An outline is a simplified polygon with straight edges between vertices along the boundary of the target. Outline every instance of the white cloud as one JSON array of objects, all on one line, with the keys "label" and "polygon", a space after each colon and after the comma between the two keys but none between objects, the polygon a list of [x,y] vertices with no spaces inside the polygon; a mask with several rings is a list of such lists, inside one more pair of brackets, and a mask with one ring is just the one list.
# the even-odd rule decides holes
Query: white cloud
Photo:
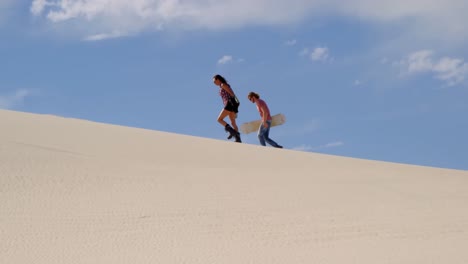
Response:
[{"label": "white cloud", "polygon": [[413,73],[429,71],[432,69],[433,65],[432,59],[433,51],[429,50],[422,50],[413,53],[409,55],[407,60],[408,70],[409,73]]},{"label": "white cloud", "polygon": [[317,47],[312,50],[312,51],[307,48],[305,48],[298,54],[301,56],[307,56],[313,61],[320,61],[322,62],[331,61],[330,53],[328,47]]},{"label": "white cloud", "polygon": [[433,67],[433,70],[436,74],[438,79],[442,80],[447,82],[449,86],[452,86],[464,82],[468,75],[468,64],[461,59],[456,59],[444,57],[437,62]]},{"label": "white cloud", "polygon": [[234,57],[230,55],[224,55],[223,57],[219,59],[217,63],[218,65],[222,65],[235,62],[240,63],[244,62],[246,60],[242,58],[234,59]]},{"label": "white cloud", "polygon": [[218,64],[222,65],[225,64],[229,63],[233,61],[233,57],[229,55],[224,55],[223,57],[218,60]]},{"label": "white cloud", "polygon": [[171,0],[33,0],[30,8],[32,14],[43,17],[52,22],[57,23],[76,21],[82,25],[82,29],[88,29],[88,35],[95,35],[94,29],[102,33],[117,31],[135,33],[151,30],[170,29],[219,29],[236,28],[252,25],[270,25],[275,26],[300,22],[312,17],[326,16],[344,16],[372,22],[380,22],[392,24],[399,21],[408,21],[423,30],[428,28],[439,33],[449,33],[462,39],[468,35],[465,25],[468,6],[465,0],[383,0],[379,1],[371,0],[260,0],[199,0],[195,1]]},{"label": "white cloud", "polygon": [[25,89],[22,89],[18,90],[12,94],[4,95],[0,95],[0,109],[10,109],[18,105],[23,103],[25,97],[32,95],[31,94],[31,92]]},{"label": "white cloud", "polygon": [[316,47],[310,54],[310,58],[314,61],[327,61],[329,58],[329,49],[326,47]]},{"label": "white cloud", "polygon": [[84,38],[85,41],[98,41],[108,39],[110,39],[122,37],[127,35],[129,34],[122,33],[118,31],[115,31],[111,33],[106,33],[91,35]]},{"label": "white cloud", "polygon": [[451,86],[463,83],[468,76],[468,63],[463,60],[464,59],[445,57],[436,59],[432,50],[420,50],[410,54],[404,59],[399,62],[393,64],[403,67],[405,73],[410,75],[420,73],[432,73],[438,79],[445,82],[449,86]]},{"label": "white cloud", "polygon": [[46,7],[46,6],[51,5],[45,0],[34,0],[31,5],[30,10],[32,14],[37,15],[42,13]]}]

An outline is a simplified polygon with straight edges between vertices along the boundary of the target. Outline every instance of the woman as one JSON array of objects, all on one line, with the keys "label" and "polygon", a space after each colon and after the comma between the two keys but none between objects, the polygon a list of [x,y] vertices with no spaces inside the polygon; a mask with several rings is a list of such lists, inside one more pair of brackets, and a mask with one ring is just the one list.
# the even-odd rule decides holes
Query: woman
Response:
[{"label": "woman", "polygon": [[[238,110],[240,104],[235,94],[225,79],[225,78],[220,75],[214,75],[213,80],[214,84],[220,87],[219,93],[223,101],[224,107],[218,117],[218,122],[224,127],[226,132],[229,132],[228,140],[234,137],[236,142],[241,142],[240,134],[237,126],[236,121]],[[231,122],[232,126],[223,120],[228,116]]]}]

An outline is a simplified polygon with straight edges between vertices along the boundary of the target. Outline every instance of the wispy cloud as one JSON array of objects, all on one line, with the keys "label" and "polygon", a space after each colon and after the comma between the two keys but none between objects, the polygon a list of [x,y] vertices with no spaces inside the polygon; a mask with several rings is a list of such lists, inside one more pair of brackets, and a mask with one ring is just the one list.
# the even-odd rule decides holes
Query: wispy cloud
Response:
[{"label": "wispy cloud", "polygon": [[307,48],[303,49],[299,54],[302,56],[306,56],[310,58],[313,61],[322,62],[331,61],[330,52],[328,48],[329,47],[317,47],[311,50],[310,50]]},{"label": "wispy cloud", "polygon": [[125,36],[129,35],[128,34],[117,31],[113,31],[115,32],[107,33],[98,34],[87,36],[84,39],[84,41],[97,41],[109,39],[119,38]]},{"label": "wispy cloud", "polygon": [[223,57],[219,59],[217,63],[221,65],[229,63],[233,61],[233,57],[229,55],[224,55]]},{"label": "wispy cloud", "polygon": [[268,25],[275,26],[300,22],[312,17],[321,16],[325,13],[331,16],[340,16],[353,17],[362,21],[385,23],[393,23],[411,18],[411,22],[406,22],[422,29],[430,29],[437,33],[448,33],[462,39],[467,33],[464,24],[468,6],[464,0],[429,1],[425,0],[384,0],[380,1],[360,0],[350,0],[346,1],[336,0],[258,0],[253,2],[249,0],[220,0],[216,1],[208,0],[189,1],[171,0],[140,0],[136,1],[120,0],[33,0],[29,10],[33,15],[42,17],[53,23],[64,23],[70,21],[78,21],[74,25],[81,24],[83,29],[87,29],[88,35],[103,34],[117,30],[124,33],[136,33],[144,31],[171,29],[193,30],[202,29],[222,29],[237,28],[252,25]]},{"label": "wispy cloud", "polygon": [[313,61],[327,61],[329,58],[329,49],[326,47],[317,47],[311,52],[310,57]]},{"label": "wispy cloud", "polygon": [[219,59],[217,63],[218,65],[222,65],[230,63],[236,62],[240,63],[245,61],[245,60],[241,58],[235,59],[233,56],[229,55],[225,55]]},{"label": "wispy cloud", "polygon": [[433,53],[433,51],[427,50],[421,50],[410,54],[406,60],[402,62],[404,65],[408,67],[407,70],[410,74],[415,73],[422,72],[431,71],[433,67],[432,57]]},{"label": "wispy cloud", "polygon": [[53,4],[48,2],[47,0],[36,0],[32,2],[30,9],[31,13],[35,15],[41,14],[48,6],[52,6]]},{"label": "wispy cloud", "polygon": [[422,73],[431,73],[438,79],[445,82],[449,86],[453,86],[464,82],[468,77],[468,63],[460,58],[455,58],[445,57],[437,58],[432,50],[420,50],[410,54],[405,58],[394,64],[402,67],[404,75],[412,75]]},{"label": "wispy cloud", "polygon": [[22,104],[25,98],[31,95],[31,91],[24,89],[20,89],[15,92],[11,94],[4,95],[0,95],[0,109],[10,109]]}]

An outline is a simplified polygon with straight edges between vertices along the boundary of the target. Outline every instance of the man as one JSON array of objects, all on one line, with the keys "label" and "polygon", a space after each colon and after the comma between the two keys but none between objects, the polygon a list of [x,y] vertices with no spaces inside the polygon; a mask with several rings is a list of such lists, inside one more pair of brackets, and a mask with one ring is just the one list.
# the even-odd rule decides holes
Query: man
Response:
[{"label": "man", "polygon": [[283,148],[283,147],[276,143],[276,142],[269,138],[269,132],[271,125],[272,118],[271,117],[269,109],[265,101],[261,99],[260,98],[259,94],[258,94],[254,92],[250,92],[248,95],[248,99],[253,103],[255,103],[260,114],[261,118],[261,124],[258,131],[258,136],[260,143],[262,146],[266,146],[266,142],[272,146],[276,148]]}]

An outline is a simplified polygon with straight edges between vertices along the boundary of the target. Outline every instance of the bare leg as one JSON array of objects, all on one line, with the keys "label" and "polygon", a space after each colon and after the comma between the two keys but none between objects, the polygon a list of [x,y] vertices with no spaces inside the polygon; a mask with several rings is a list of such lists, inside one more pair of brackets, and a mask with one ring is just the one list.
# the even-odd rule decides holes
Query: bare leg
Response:
[{"label": "bare leg", "polygon": [[219,124],[220,123],[224,128],[227,124],[224,120],[224,118],[226,118],[229,114],[230,112],[224,109],[220,112],[220,113],[217,120]]},{"label": "bare leg", "polygon": [[224,121],[224,117],[225,118],[230,115],[230,112],[224,109],[223,109],[219,115],[217,121],[224,127],[226,132],[229,132],[230,136],[227,138],[229,139],[237,135],[237,131],[232,128],[228,123]]}]

